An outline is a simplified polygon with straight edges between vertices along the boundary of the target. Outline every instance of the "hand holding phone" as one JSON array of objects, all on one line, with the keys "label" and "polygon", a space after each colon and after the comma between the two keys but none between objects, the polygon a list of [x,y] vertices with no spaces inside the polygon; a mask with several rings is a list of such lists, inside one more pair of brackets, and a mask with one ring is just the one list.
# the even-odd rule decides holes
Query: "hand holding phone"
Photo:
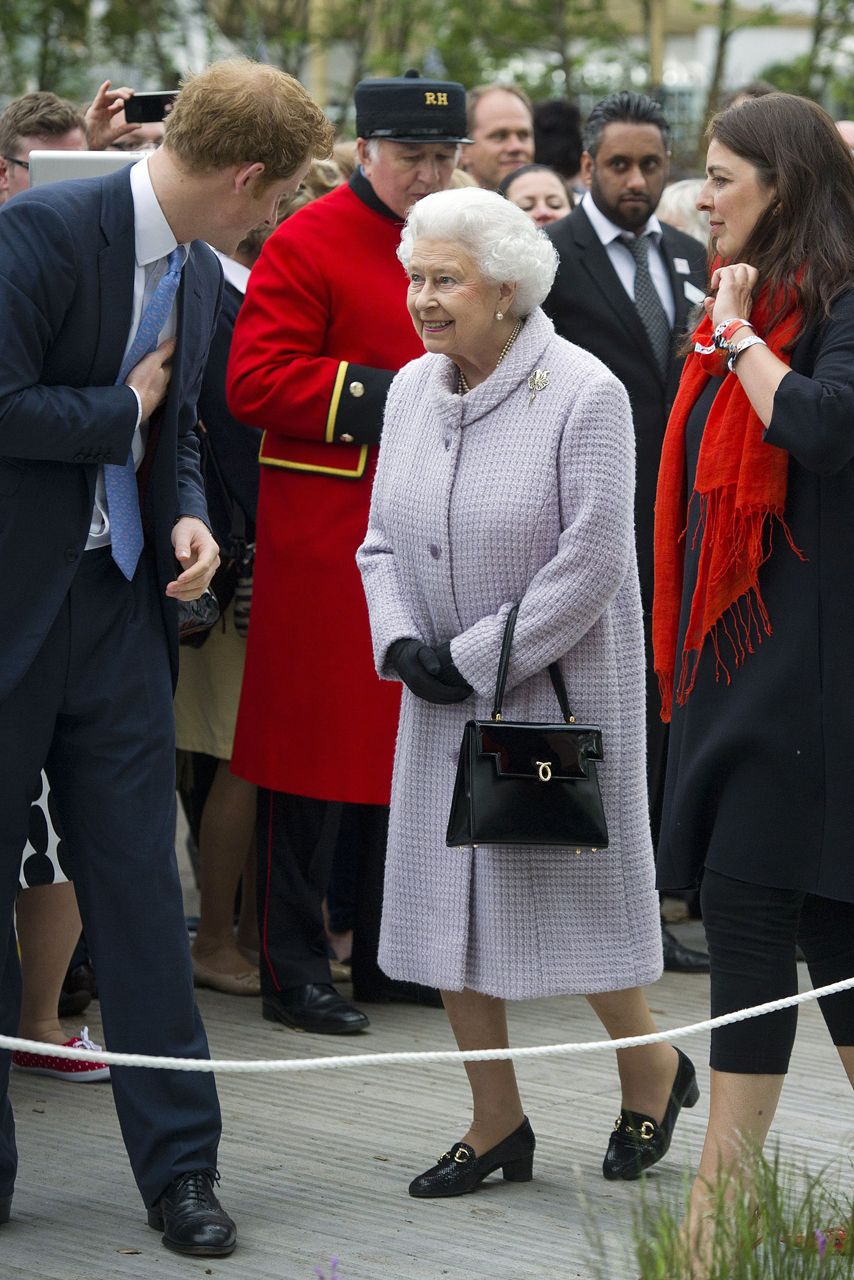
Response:
[{"label": "hand holding phone", "polygon": [[169,114],[178,92],[176,89],[169,91],[147,91],[135,92],[124,102],[124,111],[126,122],[135,124],[160,122]]}]

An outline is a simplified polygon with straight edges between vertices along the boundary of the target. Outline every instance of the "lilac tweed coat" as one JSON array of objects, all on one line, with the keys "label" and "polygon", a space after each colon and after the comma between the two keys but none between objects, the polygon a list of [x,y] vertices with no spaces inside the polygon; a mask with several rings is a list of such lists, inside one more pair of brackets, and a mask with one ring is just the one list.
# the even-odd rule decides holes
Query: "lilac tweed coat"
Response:
[{"label": "lilac tweed coat", "polygon": [[[397,678],[385,660],[390,644],[401,637],[419,637],[431,644],[452,640],[453,660],[476,693],[451,707],[429,704],[404,689],[394,768],[380,952],[381,967],[392,977],[455,990],[465,987],[508,999],[614,990],[650,983],[661,974],[661,937],[646,800],[642,618],[633,535],[634,436],[628,398],[621,384],[596,358],[557,336],[544,312],[535,310],[497,371],[464,397],[457,394],[457,367],[445,356],[428,354],[404,367],[391,386],[366,538],[357,555],[370,613],[376,666],[381,678]],[[561,719],[546,667],[560,660],[578,721],[602,725],[606,759],[598,768],[611,840],[608,851],[508,847],[446,848],[445,833],[464,722],[489,716],[504,623],[511,604],[520,603],[504,707],[505,719],[539,721]],[[527,379],[536,369],[548,371],[548,384],[531,402]]]}]

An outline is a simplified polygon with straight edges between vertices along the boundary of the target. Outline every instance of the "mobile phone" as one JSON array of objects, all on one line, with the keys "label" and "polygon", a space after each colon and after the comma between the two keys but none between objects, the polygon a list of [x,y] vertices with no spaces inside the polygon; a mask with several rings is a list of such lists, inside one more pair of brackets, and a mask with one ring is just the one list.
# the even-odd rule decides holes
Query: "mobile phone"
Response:
[{"label": "mobile phone", "polygon": [[128,123],[150,123],[162,121],[169,113],[178,91],[148,91],[136,92],[125,102],[124,109],[125,118]]}]

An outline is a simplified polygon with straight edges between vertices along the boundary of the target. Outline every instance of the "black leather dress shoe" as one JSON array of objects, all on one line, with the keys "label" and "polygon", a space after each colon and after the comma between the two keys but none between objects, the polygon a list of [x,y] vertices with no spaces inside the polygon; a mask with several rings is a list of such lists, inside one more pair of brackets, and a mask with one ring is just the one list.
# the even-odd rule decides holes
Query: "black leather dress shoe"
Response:
[{"label": "black leather dress shoe", "polygon": [[663,1158],[669,1148],[676,1120],[682,1107],[692,1108],[700,1097],[693,1063],[681,1050],[676,1049],[679,1060],[676,1075],[663,1119],[660,1125],[648,1116],[623,1109],[615,1123],[603,1164],[603,1176],[608,1180],[635,1180],[646,1170]]},{"label": "black leather dress shoe", "polygon": [[12,1196],[10,1193],[8,1196],[0,1196],[0,1225],[8,1223],[10,1219]]},{"label": "black leather dress shoe", "polygon": [[370,1024],[366,1015],[343,998],[332,984],[311,984],[303,986],[284,989],[276,995],[262,996],[262,1014],[265,1020],[279,1022],[292,1029],[323,1034],[353,1034],[367,1030]]},{"label": "black leather dress shoe", "polygon": [[671,972],[694,973],[709,973],[710,969],[709,957],[706,953],[688,948],[681,943],[663,923],[662,925],[663,966],[665,971]]},{"label": "black leather dress shoe", "polygon": [[440,1157],[438,1163],[413,1180],[409,1187],[409,1195],[420,1198],[435,1198],[459,1196],[474,1191],[487,1176],[501,1167],[504,1180],[511,1182],[526,1182],[532,1179],[533,1158],[536,1140],[527,1116],[516,1130],[479,1158],[467,1143],[456,1143]]},{"label": "black leather dress shoe", "polygon": [[213,1189],[217,1176],[211,1169],[182,1173],[170,1183],[155,1206],[148,1210],[148,1226],[163,1232],[162,1243],[174,1252],[194,1256],[226,1256],[232,1253],[236,1245],[236,1228],[234,1222],[222,1208]]},{"label": "black leather dress shoe", "polygon": [[355,983],[353,989],[353,998],[360,1003],[409,1003],[442,1009],[443,1004],[440,992],[435,988],[415,983],[389,979],[381,985],[366,987]]}]

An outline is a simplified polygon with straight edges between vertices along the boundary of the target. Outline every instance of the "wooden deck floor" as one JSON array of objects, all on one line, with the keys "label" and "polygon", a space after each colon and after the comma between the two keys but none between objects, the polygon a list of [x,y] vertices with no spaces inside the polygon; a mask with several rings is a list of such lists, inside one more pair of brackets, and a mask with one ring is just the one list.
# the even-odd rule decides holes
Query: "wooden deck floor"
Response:
[{"label": "wooden deck floor", "polygon": [[[276,1076],[223,1076],[218,1080],[226,1127],[221,1153],[222,1199],[239,1223],[240,1247],[229,1261],[182,1260],[166,1252],[145,1222],[122,1146],[108,1085],[74,1086],[42,1077],[13,1076],[21,1162],[12,1223],[0,1230],[0,1279],[19,1280],[169,1280],[209,1276],[242,1280],[316,1280],[318,1267],[329,1280],[331,1257],[339,1257],[338,1280],[438,1280],[442,1276],[506,1280],[633,1280],[627,1254],[640,1193],[637,1185],[604,1183],[598,1170],[618,1101],[615,1070],[608,1054],[521,1064],[520,1075],[525,1102],[539,1140],[534,1182],[524,1185],[486,1184],[477,1194],[450,1201],[416,1202],[406,1195],[407,1180],[432,1162],[467,1126],[467,1088],[460,1066],[401,1067]],[[854,1124],[850,1090],[814,1005],[803,1009],[794,1062],[775,1129],[791,1161],[850,1179]],[[351,1040],[293,1034],[262,1022],[257,1001],[199,993],[214,1057],[279,1057],[453,1046],[442,1011],[403,1007],[371,1007],[372,1031]],[[704,1095],[694,1111],[682,1113],[672,1151],[648,1180],[648,1197],[678,1197],[698,1157],[706,1114],[707,1040],[700,1036],[683,1045],[696,1060]],[[599,1027],[583,1000],[562,998],[527,1003],[512,1009],[513,1042],[529,1044],[600,1038]],[[677,1026],[707,1017],[708,979],[668,974],[650,993],[661,1026]],[[602,1229],[611,1243],[608,1266],[597,1268],[588,1235],[591,1221]],[[90,1018],[91,1032],[99,1038],[98,1017]]]}]

